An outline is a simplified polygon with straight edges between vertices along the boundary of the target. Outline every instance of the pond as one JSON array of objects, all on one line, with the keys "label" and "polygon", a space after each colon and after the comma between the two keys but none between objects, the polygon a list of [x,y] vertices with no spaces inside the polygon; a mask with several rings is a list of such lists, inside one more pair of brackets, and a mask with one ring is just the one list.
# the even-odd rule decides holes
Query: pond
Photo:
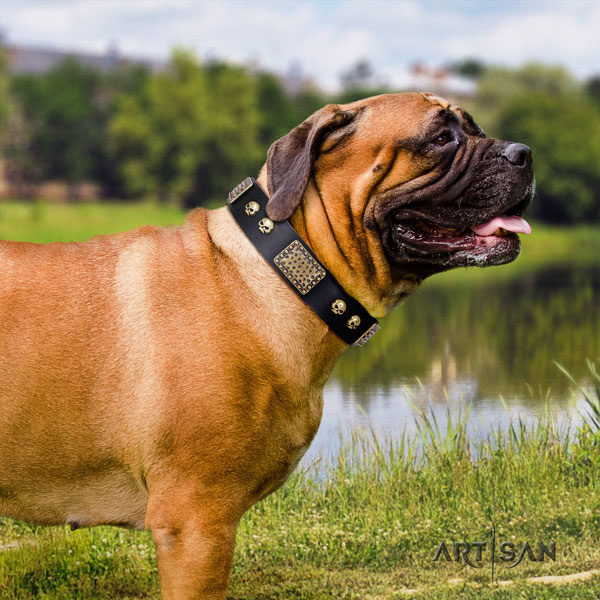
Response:
[{"label": "pond", "polygon": [[325,389],[323,421],[314,442],[303,461],[305,467],[320,456],[326,459],[334,457],[340,442],[340,434],[357,427],[369,427],[381,436],[398,436],[404,428],[414,431],[414,419],[420,409],[431,410],[443,425],[448,415],[469,414],[469,435],[485,435],[496,426],[505,427],[516,417],[533,421],[548,405],[562,420],[578,420],[578,410],[574,403],[573,385],[554,363],[559,363],[582,385],[590,380],[586,359],[598,362],[600,351],[600,268],[599,264],[575,266],[566,264],[550,265],[505,277],[485,277],[478,281],[479,270],[473,269],[458,282],[443,275],[426,282],[418,292],[382,321],[380,330],[364,347],[349,349],[336,366]]}]

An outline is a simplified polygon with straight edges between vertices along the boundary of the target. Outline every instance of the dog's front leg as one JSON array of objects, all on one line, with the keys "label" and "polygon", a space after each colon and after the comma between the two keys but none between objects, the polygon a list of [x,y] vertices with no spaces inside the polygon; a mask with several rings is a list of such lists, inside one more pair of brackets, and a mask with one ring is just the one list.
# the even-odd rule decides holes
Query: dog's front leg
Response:
[{"label": "dog's front leg", "polygon": [[163,498],[150,501],[146,519],[146,527],[151,530],[156,545],[158,566],[161,590],[163,600],[225,600],[229,575],[232,565],[236,531],[239,519],[227,514],[223,507],[217,507],[213,504],[198,504],[197,498],[185,498],[174,494],[173,498]]}]

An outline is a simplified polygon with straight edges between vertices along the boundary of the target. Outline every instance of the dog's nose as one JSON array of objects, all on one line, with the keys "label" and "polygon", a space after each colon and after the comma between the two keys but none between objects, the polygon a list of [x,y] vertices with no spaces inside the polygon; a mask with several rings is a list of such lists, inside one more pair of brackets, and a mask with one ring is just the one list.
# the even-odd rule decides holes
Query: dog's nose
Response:
[{"label": "dog's nose", "polygon": [[518,166],[524,166],[531,162],[531,149],[526,145],[519,143],[511,143],[505,147],[505,148],[501,155],[505,158],[512,164]]}]

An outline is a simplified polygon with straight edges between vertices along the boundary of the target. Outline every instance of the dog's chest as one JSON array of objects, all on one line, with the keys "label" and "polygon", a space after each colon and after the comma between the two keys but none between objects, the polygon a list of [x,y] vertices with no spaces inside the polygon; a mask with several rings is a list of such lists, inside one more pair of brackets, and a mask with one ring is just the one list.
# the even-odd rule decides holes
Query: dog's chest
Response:
[{"label": "dog's chest", "polygon": [[265,449],[270,457],[262,462],[261,474],[257,488],[259,498],[263,498],[277,489],[284,483],[296,468],[309,447],[318,429],[322,414],[322,390],[316,390],[308,394],[301,408],[291,411],[276,424],[277,435],[265,442]]},{"label": "dog's chest", "polygon": [[310,443],[293,451],[279,461],[278,465],[270,469],[268,473],[260,482],[255,489],[255,500],[259,500],[264,498],[282,486],[296,468],[309,447]]}]

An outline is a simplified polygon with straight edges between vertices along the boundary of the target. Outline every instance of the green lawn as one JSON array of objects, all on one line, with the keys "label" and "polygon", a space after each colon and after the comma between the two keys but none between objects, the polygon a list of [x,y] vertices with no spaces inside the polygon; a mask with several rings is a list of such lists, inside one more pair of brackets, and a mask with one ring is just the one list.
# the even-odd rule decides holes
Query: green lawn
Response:
[{"label": "green lawn", "polygon": [[109,234],[129,230],[139,226],[149,224],[163,226],[182,223],[185,217],[185,212],[178,208],[151,202],[115,203],[117,202],[68,204],[47,203],[42,201],[32,202],[11,201],[0,203],[0,239],[28,241],[43,243],[54,241],[83,241],[97,234]]},{"label": "green lawn", "polygon": [[[420,434],[393,441],[376,438],[367,431],[356,431],[320,482],[314,476],[315,464],[295,473],[284,487],[248,512],[240,527],[229,598],[235,600],[295,599],[299,600],[411,598],[425,599],[600,598],[600,577],[566,585],[546,585],[527,581],[528,577],[571,574],[600,568],[600,435],[588,427],[580,431],[561,431],[549,416],[528,430],[517,422],[507,436],[500,433],[480,442],[467,441],[464,420],[455,421],[448,431],[440,432],[432,418],[422,418]],[[0,599],[70,600],[159,598],[157,574],[150,534],[105,527],[71,532],[65,527],[44,528],[0,518]],[[149,203],[125,204],[48,205],[16,203],[0,203],[0,238],[36,241],[82,240],[96,234],[126,230],[142,224],[182,223],[182,211]],[[511,586],[490,585],[490,563],[486,558],[481,569],[470,568],[463,562],[432,561],[439,542],[481,541],[494,523],[499,541],[556,543],[556,561],[524,562],[510,571],[503,562],[496,567],[498,581],[514,580]],[[523,256],[514,266],[523,269],[551,260],[591,260],[600,250],[600,232],[590,228],[556,229],[534,226],[534,234],[524,244]],[[471,269],[439,276],[440,285],[455,278],[506,277],[510,267],[480,271]]]},{"label": "green lawn", "polygon": [[[411,589],[415,598],[599,598],[600,579],[598,575],[585,582],[559,586],[527,582],[528,577],[567,575],[600,567],[600,435],[587,427],[579,431],[560,430],[552,418],[543,418],[529,430],[516,421],[506,437],[500,432],[481,442],[467,442],[465,420],[455,421],[441,433],[431,417],[422,416],[419,434],[394,441],[375,438],[369,431],[356,431],[322,481],[314,480],[311,465],[294,474],[284,487],[248,511],[240,526],[230,596],[232,600],[355,598],[404,598]],[[158,584],[150,535],[106,527],[71,532],[66,528],[40,528],[5,519],[1,522],[0,597],[7,600],[32,598],[59,599],[158,598]],[[498,560],[496,575],[498,582],[513,581],[512,587],[492,585],[489,555],[484,554],[479,570],[462,562],[433,561],[435,550],[442,540],[450,547],[454,541],[486,541],[490,525],[495,524],[498,542],[512,541],[518,549],[526,542],[536,549],[538,541],[556,544],[556,561],[524,561],[513,569]]]}]

